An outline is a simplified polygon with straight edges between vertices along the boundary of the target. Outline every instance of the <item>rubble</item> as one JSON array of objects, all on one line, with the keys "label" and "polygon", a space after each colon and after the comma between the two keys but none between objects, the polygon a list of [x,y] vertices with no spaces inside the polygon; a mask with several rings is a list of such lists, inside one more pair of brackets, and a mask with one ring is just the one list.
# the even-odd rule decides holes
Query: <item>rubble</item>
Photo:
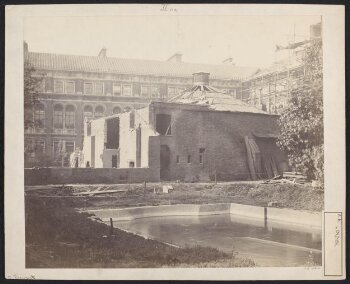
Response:
[{"label": "rubble", "polygon": [[307,183],[307,178],[303,174],[296,172],[283,172],[283,173],[272,178],[264,181],[263,184],[279,184],[286,183],[299,184],[303,184]]}]

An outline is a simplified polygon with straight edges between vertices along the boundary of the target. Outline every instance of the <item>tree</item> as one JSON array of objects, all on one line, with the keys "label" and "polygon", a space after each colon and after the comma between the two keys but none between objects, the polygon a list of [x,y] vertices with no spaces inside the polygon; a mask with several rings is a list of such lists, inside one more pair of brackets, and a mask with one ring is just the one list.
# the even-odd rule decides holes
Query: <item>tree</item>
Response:
[{"label": "tree", "polygon": [[[33,128],[43,125],[37,125],[41,122],[34,120],[35,109],[36,105],[40,102],[38,98],[40,87],[42,83],[43,76],[38,76],[38,74],[31,64],[25,60],[24,67],[24,130],[35,129]],[[24,144],[24,150],[25,166],[44,166],[48,164],[48,156],[39,149],[37,149],[37,145],[35,141],[31,139],[25,139]]]},{"label": "tree", "polygon": [[323,183],[323,165],[324,161],[323,152],[324,139],[323,132],[323,89],[322,54],[322,40],[314,40],[310,45],[305,48],[305,52],[303,58],[304,70],[304,76],[301,77],[292,88],[288,100],[287,105],[282,112],[279,121],[281,133],[278,139],[278,144],[288,155],[289,160],[292,166],[297,170],[304,173],[310,179],[315,179]]},{"label": "tree", "polygon": [[43,78],[42,76],[35,76],[36,72],[35,68],[29,63],[30,62],[25,61],[24,68],[24,128],[26,129],[31,128],[35,126],[34,117],[34,110],[35,106],[39,103],[38,95]]}]

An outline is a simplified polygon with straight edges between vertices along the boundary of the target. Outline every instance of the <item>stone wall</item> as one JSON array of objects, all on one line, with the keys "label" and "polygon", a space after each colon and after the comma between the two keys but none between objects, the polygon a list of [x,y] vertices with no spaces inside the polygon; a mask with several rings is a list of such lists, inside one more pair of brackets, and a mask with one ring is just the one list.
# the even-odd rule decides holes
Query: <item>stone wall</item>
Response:
[{"label": "stone wall", "polygon": [[140,183],[146,181],[151,182],[155,182],[159,181],[159,172],[157,169],[145,168],[94,168],[36,168],[24,169],[25,179],[25,185],[59,184],[73,184],[77,183],[86,184],[93,184],[136,183]]}]

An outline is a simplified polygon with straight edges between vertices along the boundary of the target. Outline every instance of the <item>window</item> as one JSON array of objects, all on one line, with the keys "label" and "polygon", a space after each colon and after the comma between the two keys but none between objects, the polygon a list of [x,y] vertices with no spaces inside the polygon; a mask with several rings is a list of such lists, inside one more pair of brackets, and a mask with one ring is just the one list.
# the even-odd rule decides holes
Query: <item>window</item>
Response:
[{"label": "window", "polygon": [[149,95],[149,87],[144,85],[141,85],[141,96],[146,97],[150,96]]},{"label": "window", "polygon": [[74,152],[75,148],[74,150],[74,141],[65,141],[65,152],[69,154],[72,154],[70,153]]},{"label": "window", "polygon": [[164,135],[171,135],[171,115],[163,114],[157,114],[156,119],[156,130],[159,134]]},{"label": "window", "polygon": [[65,127],[69,129],[74,129],[75,127],[75,110],[74,106],[70,105],[69,104],[66,108],[65,113]]},{"label": "window", "polygon": [[113,95],[116,96],[120,96],[121,94],[121,84],[117,83],[113,83]]},{"label": "window", "polygon": [[75,92],[75,82],[71,81],[66,81],[65,84],[65,93],[70,94],[76,93]]},{"label": "window", "polygon": [[85,81],[84,86],[84,94],[88,95],[92,95],[93,91],[93,84],[91,83],[86,83]]},{"label": "window", "polygon": [[205,151],[205,148],[200,148],[199,151],[200,155],[199,153],[199,163],[202,164],[203,164],[203,155]]},{"label": "window", "polygon": [[104,108],[101,106],[97,106],[95,109],[95,119],[100,118],[104,116]]},{"label": "window", "polygon": [[55,105],[54,108],[53,124],[54,128],[63,128],[63,107],[60,105]]},{"label": "window", "polygon": [[37,128],[44,128],[45,120],[45,115],[44,106],[43,104],[39,104],[34,107],[35,108],[34,115],[34,127]]},{"label": "window", "polygon": [[151,91],[151,97],[154,98],[158,98],[160,97],[159,88],[158,86],[152,86]]},{"label": "window", "polygon": [[185,88],[177,88],[177,93],[179,94],[183,92],[184,90],[185,92]]},{"label": "window", "polygon": [[45,151],[45,141],[43,140],[36,140],[34,143],[34,152],[39,153],[44,153]]},{"label": "window", "polygon": [[168,87],[168,97],[172,97],[172,96],[176,95],[176,88],[174,87]]},{"label": "window", "polygon": [[180,156],[178,154],[176,157],[176,163],[180,163]]},{"label": "window", "polygon": [[53,151],[53,155],[57,157],[58,156],[64,151],[64,141],[53,141],[53,145],[52,149]]},{"label": "window", "polygon": [[129,168],[134,168],[135,166],[135,165],[134,161],[129,161]]},{"label": "window", "polygon": [[104,86],[103,82],[96,82],[95,85],[95,94],[99,95],[103,95],[104,91]]},{"label": "window", "polygon": [[93,110],[92,106],[85,106],[84,108],[83,115],[84,121],[90,121],[93,117]]},{"label": "window", "polygon": [[187,163],[191,163],[191,155],[188,155],[187,158]]},{"label": "window", "polygon": [[123,83],[123,96],[131,96],[132,94],[131,89],[131,85],[124,85]]},{"label": "window", "polygon": [[57,93],[63,93],[64,91],[64,84],[62,80],[55,80],[54,83],[54,92]]},{"label": "window", "polygon": [[113,108],[113,114],[117,114],[122,112],[120,111],[122,111],[120,107],[117,106]]}]

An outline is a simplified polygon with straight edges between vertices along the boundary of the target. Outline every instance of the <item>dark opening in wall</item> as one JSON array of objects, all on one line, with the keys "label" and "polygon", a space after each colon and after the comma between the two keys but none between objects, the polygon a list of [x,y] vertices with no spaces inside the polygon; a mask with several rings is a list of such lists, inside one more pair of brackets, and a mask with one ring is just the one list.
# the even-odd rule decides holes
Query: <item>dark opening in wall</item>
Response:
[{"label": "dark opening in wall", "polygon": [[176,157],[176,163],[180,163],[180,156],[178,154]]},{"label": "dark opening in wall", "polygon": [[187,158],[187,163],[191,163],[191,155],[188,155]]},{"label": "dark opening in wall", "polygon": [[130,113],[130,128],[134,128],[135,126],[135,113],[133,109]]},{"label": "dark opening in wall", "polygon": [[135,162],[133,161],[129,161],[129,168],[134,168],[135,166]]},{"label": "dark opening in wall", "polygon": [[87,127],[87,136],[91,136],[91,122],[88,122]]},{"label": "dark opening in wall", "polygon": [[171,135],[171,115],[165,114],[157,114],[156,119],[156,130],[159,134],[164,135]]},{"label": "dark opening in wall", "polygon": [[118,149],[119,147],[119,118],[115,117],[115,118],[108,119],[106,120],[107,126],[107,135],[106,148],[109,149]]}]

